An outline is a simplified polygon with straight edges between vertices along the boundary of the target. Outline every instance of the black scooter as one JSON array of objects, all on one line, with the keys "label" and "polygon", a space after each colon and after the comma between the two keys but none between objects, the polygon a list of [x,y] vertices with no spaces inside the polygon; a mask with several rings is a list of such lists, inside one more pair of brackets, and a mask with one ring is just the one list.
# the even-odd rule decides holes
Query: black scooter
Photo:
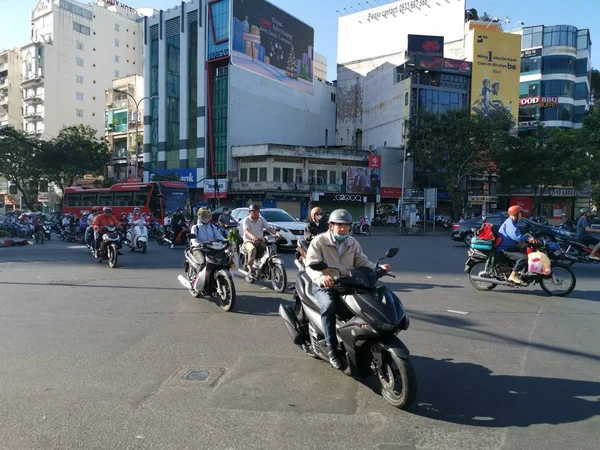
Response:
[{"label": "black scooter", "polygon": [[[385,286],[377,285],[377,280],[386,274],[378,265],[377,268],[361,267],[353,269],[349,276],[335,276],[335,289],[339,290],[341,300],[336,307],[338,341],[341,347],[338,351],[343,355],[344,372],[349,376],[366,377],[373,372],[378,379],[383,397],[393,406],[403,409],[408,408],[416,398],[417,382],[407,346],[395,335],[400,331],[408,329],[409,319],[399,298]],[[279,312],[295,344],[299,346],[309,355],[329,361],[322,325],[320,308],[312,293],[312,282],[307,273],[301,270],[301,263],[296,259],[296,265],[300,268],[294,293],[295,309],[288,305],[280,305]],[[321,262],[310,266],[314,270],[322,271],[328,268],[325,263]],[[398,252],[398,248],[392,248],[385,254],[385,258],[394,257]]]}]

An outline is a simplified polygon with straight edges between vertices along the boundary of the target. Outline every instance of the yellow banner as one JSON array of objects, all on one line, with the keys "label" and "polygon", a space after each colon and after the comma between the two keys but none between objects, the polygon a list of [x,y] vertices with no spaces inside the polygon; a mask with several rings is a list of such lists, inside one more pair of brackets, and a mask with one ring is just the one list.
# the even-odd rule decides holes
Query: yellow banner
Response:
[{"label": "yellow banner", "polygon": [[504,109],[511,111],[516,123],[518,119],[519,99],[519,85],[521,58],[521,36],[517,34],[511,34],[497,31],[481,30],[472,30],[473,48],[473,61],[471,95],[471,105],[473,113],[487,115],[495,110]]}]

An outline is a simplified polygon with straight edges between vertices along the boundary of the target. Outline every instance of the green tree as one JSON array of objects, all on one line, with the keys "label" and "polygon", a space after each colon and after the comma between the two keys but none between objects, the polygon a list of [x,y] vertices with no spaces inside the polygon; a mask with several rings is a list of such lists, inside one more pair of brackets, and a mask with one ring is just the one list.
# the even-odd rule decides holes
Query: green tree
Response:
[{"label": "green tree", "polygon": [[97,138],[97,131],[91,127],[81,124],[73,126],[63,127],[56,138],[44,145],[42,165],[49,181],[54,182],[64,193],[64,188],[73,185],[77,178],[87,175],[100,175],[104,173],[105,166],[109,159],[108,148],[104,139]]},{"label": "green tree", "polygon": [[597,69],[593,69],[591,75],[591,81],[590,92],[593,103],[596,107],[600,102],[600,73]]},{"label": "green tree", "polygon": [[7,127],[0,130],[0,174],[15,185],[21,194],[24,204],[31,210],[35,210],[35,205],[39,191],[39,183],[43,178],[43,172],[41,169],[40,159],[42,150],[39,141],[30,140],[25,134],[19,131]]},{"label": "green tree", "polygon": [[490,15],[486,12],[484,12],[479,18],[480,21],[490,22],[494,20],[495,17]]},{"label": "green tree", "polygon": [[494,112],[486,118],[480,115],[472,115],[468,109],[459,111],[447,111],[440,114],[425,112],[419,112],[408,125],[408,136],[407,151],[411,153],[418,170],[438,174],[443,180],[452,199],[453,214],[457,217],[463,212],[464,200],[460,192],[461,179],[470,174],[495,173],[495,157],[515,144],[515,137],[509,134],[514,125],[513,119],[509,112],[502,110]]}]

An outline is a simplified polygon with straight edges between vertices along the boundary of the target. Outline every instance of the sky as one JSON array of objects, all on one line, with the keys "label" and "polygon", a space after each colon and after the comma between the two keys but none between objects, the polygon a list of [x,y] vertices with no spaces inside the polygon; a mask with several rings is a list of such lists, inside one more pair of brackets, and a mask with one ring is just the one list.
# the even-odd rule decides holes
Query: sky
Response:
[{"label": "sky", "polygon": [[[508,16],[514,24],[521,20],[527,25],[572,25],[578,28],[589,28],[593,45],[596,38],[600,39],[600,0],[502,0],[467,0],[467,8],[475,8],[480,13],[487,12],[492,16],[503,18]],[[315,31],[315,50],[328,58],[328,79],[333,81],[336,77],[337,27],[338,10],[342,11],[346,8],[360,9],[358,0],[269,0],[274,4],[313,27]],[[30,14],[38,0],[0,0],[0,50],[24,45],[30,34]],[[124,3],[132,7],[152,7],[156,9],[167,9],[181,3],[176,0],[123,0]],[[592,45],[592,63],[596,62],[596,67],[600,66],[600,40],[597,46]],[[389,0],[378,0],[378,3],[393,2]]]}]

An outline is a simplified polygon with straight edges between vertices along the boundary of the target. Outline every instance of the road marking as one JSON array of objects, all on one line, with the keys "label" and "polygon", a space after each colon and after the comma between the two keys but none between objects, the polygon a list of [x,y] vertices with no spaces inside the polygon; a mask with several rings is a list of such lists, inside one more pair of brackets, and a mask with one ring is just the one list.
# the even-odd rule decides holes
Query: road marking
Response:
[{"label": "road marking", "polygon": [[452,313],[463,315],[468,315],[469,313],[469,312],[453,310],[447,310],[447,312]]}]

